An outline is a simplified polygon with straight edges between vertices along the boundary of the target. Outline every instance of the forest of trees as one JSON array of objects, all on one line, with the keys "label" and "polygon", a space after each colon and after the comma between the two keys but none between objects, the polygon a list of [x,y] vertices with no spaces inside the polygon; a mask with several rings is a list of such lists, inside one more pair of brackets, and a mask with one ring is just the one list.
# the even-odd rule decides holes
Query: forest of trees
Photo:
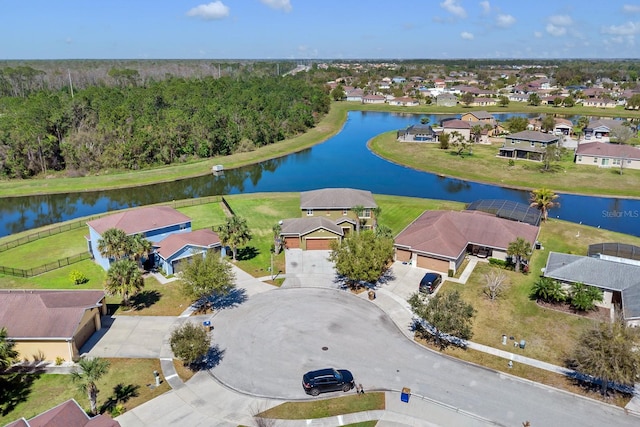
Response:
[{"label": "forest of trees", "polygon": [[0,98],[0,178],[26,178],[63,170],[72,177],[105,169],[120,169],[135,170],[147,167],[250,150],[279,141],[306,131],[328,112],[330,104],[328,91],[323,84],[310,84],[303,76],[249,75],[190,77],[165,76],[163,80],[142,79],[136,70],[111,68],[106,81],[73,91],[67,86],[58,89],[38,88],[42,72],[27,66],[10,68],[14,81],[8,84],[6,68],[2,70],[4,77],[4,96]]}]

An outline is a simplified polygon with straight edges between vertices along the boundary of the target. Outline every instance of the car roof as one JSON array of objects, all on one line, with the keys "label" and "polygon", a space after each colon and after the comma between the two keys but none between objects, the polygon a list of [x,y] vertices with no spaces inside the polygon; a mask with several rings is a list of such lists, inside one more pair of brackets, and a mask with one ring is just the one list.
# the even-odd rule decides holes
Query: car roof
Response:
[{"label": "car roof", "polygon": [[439,277],[441,277],[441,275],[437,273],[429,272],[424,275],[423,279],[435,279]]},{"label": "car roof", "polygon": [[310,371],[305,374],[305,376],[311,377],[328,376],[333,376],[335,372],[336,371],[332,368],[325,368],[327,369],[323,369],[314,371]]}]

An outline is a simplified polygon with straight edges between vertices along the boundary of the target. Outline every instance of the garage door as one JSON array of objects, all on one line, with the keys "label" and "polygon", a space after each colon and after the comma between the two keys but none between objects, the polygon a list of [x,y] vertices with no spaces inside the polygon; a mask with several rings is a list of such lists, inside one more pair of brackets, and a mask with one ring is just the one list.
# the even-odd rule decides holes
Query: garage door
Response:
[{"label": "garage door", "polygon": [[418,267],[437,271],[442,272],[448,272],[449,268],[449,262],[445,261],[418,255],[417,260],[417,265]]},{"label": "garage door", "polygon": [[409,262],[411,259],[412,253],[409,251],[400,249],[396,249],[396,260],[398,261],[405,262]]},{"label": "garage door", "polygon": [[95,320],[93,317],[87,321],[78,331],[75,335],[75,339],[76,349],[80,349],[85,342],[91,337],[96,330]]},{"label": "garage door", "polygon": [[289,249],[293,249],[298,248],[300,247],[300,243],[299,238],[295,237],[286,237],[285,240],[285,247]]},{"label": "garage door", "polygon": [[330,250],[330,242],[331,242],[337,239],[306,239],[306,249],[309,250]]}]

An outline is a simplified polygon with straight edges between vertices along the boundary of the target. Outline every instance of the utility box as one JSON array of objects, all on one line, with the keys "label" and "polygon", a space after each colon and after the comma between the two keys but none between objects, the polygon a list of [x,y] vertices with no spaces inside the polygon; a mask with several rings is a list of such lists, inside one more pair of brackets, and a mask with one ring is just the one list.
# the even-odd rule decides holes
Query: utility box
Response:
[{"label": "utility box", "polygon": [[519,344],[519,347],[522,349],[524,349],[526,344],[526,341],[525,340],[521,340]]},{"label": "utility box", "polygon": [[411,392],[410,388],[405,387],[402,389],[401,396],[401,401],[407,403],[409,402],[409,400]]}]

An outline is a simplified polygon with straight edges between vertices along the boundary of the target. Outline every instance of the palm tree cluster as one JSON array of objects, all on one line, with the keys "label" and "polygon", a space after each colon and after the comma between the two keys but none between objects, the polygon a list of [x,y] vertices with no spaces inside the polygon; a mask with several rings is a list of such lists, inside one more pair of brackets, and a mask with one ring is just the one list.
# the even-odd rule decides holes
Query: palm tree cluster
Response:
[{"label": "palm tree cluster", "polygon": [[106,292],[112,295],[122,295],[122,303],[125,307],[130,305],[130,297],[135,294],[143,288],[144,284],[141,272],[143,258],[149,255],[154,246],[141,234],[129,236],[122,229],[112,228],[107,230],[102,234],[102,238],[98,242],[98,249],[102,256],[115,260],[110,266],[105,283],[105,288]]},{"label": "palm tree cluster", "polygon": [[577,311],[588,311],[595,308],[595,302],[602,301],[603,297],[602,293],[598,288],[580,283],[572,283],[568,289],[564,288],[560,282],[548,277],[542,277],[534,283],[531,290],[531,297],[536,299],[555,304],[567,302]]},{"label": "palm tree cluster", "polygon": [[556,200],[559,196],[549,189],[544,188],[540,188],[532,191],[530,195],[530,206],[536,208],[541,211],[543,221],[548,219],[548,212],[551,208],[556,207],[560,205]]},{"label": "palm tree cluster", "polygon": [[252,239],[252,235],[251,234],[245,218],[234,215],[226,219],[225,224],[215,228],[215,229],[223,246],[231,246],[233,257],[233,261],[237,261],[237,252],[238,246],[242,246]]}]

